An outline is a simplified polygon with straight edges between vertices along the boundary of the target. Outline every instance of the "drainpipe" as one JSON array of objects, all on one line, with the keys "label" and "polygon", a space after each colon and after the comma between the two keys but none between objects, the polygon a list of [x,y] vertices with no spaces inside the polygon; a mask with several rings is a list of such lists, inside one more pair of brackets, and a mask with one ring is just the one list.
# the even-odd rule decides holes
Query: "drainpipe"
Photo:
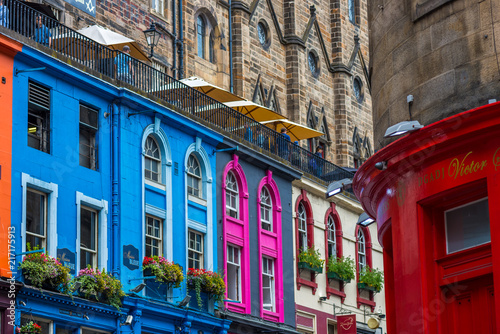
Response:
[{"label": "drainpipe", "polygon": [[183,43],[183,17],[182,4],[182,0],[178,0],[179,6],[179,37],[178,41],[179,65],[179,72],[178,74],[179,78],[177,79],[181,79],[184,77],[183,58],[184,54]]},{"label": "drainpipe", "polygon": [[176,57],[177,57],[176,53],[177,49],[177,45],[176,26],[176,5],[175,1],[172,1],[172,12],[173,32],[172,41],[173,59],[172,70],[173,68],[172,78],[177,78]]},{"label": "drainpipe", "polygon": [[119,118],[120,112],[119,107],[115,102],[111,105],[112,111],[112,127],[111,131],[112,145],[112,252],[113,256],[112,261],[113,275],[119,278],[120,271],[119,267],[120,259],[119,229],[119,183],[118,185],[119,177]]},{"label": "drainpipe", "polygon": [[230,80],[230,92],[233,93],[233,66],[232,37],[232,2],[233,1],[229,0],[229,11],[228,15],[229,21],[229,52]]}]

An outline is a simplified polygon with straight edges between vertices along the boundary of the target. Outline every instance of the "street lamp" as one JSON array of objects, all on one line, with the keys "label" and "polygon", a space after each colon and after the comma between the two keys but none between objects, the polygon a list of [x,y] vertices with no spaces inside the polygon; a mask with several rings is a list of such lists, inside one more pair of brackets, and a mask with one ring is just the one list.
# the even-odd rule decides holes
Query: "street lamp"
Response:
[{"label": "street lamp", "polygon": [[152,22],[150,28],[144,31],[143,31],[148,44],[151,48],[151,52],[150,57],[151,59],[153,56],[153,52],[154,48],[158,43],[161,36],[161,34],[156,28],[155,24],[156,23]]}]

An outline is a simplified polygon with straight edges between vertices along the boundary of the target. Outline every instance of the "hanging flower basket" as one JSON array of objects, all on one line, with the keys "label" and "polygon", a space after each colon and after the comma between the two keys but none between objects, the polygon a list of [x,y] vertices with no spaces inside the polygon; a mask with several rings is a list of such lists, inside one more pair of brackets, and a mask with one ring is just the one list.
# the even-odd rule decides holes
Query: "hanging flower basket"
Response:
[{"label": "hanging flower basket", "polygon": [[183,271],[181,266],[173,262],[168,261],[164,257],[160,256],[153,256],[151,257],[145,257],[143,261],[143,271],[144,277],[150,276],[154,276],[156,277],[155,281],[157,282],[169,284],[174,285],[175,288],[179,287],[184,279]]},{"label": "hanging flower basket", "polygon": [[40,325],[37,324],[32,321],[30,321],[30,322],[20,327],[20,333],[23,334],[37,334],[42,333],[42,329]]},{"label": "hanging flower basket", "polygon": [[195,291],[198,306],[201,310],[203,307],[203,300],[201,296],[201,292],[208,294],[207,298],[210,299],[213,297],[219,302],[222,302],[224,295],[226,291],[226,287],[222,276],[217,273],[203,269],[199,269],[189,268],[187,275],[187,287]]},{"label": "hanging flower basket", "polygon": [[74,278],[73,283],[80,282],[81,286],[77,293],[83,298],[97,301],[107,303],[119,309],[121,305],[121,299],[125,294],[122,289],[121,282],[113,276],[106,272],[105,270],[101,271],[97,269],[90,268],[90,265],[88,268],[80,270],[78,276]]}]

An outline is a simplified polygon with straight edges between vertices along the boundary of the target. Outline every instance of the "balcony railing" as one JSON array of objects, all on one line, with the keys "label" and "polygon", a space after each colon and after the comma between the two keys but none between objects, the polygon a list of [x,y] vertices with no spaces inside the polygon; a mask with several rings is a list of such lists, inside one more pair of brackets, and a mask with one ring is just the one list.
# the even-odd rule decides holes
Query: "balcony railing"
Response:
[{"label": "balcony railing", "polygon": [[276,155],[287,161],[294,167],[327,183],[336,180],[353,177],[353,173],[326,160],[287,140],[279,133],[265,126],[227,106],[142,62],[119,51],[113,50],[96,42],[16,0],[4,0],[4,5],[8,8],[8,12],[4,19],[0,18],[0,25],[44,45],[49,49],[56,51],[70,58],[72,62],[76,62],[112,79],[116,79],[118,85],[130,85],[170,104],[197,118],[201,119],[216,127],[252,144],[263,151]]}]

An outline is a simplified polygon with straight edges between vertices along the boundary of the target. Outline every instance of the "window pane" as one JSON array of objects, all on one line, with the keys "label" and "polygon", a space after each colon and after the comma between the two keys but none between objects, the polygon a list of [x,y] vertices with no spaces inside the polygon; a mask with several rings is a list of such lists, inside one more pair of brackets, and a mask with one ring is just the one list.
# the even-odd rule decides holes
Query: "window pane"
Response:
[{"label": "window pane", "polygon": [[80,222],[81,226],[81,233],[80,238],[81,246],[88,249],[92,250],[96,250],[96,216],[94,212],[82,207],[81,210]]},{"label": "window pane", "polygon": [[489,216],[488,199],[487,198],[456,208],[446,211],[445,214],[447,245],[447,252],[452,253],[486,243],[491,242]]},{"label": "window pane", "polygon": [[30,315],[23,314],[21,317],[21,326],[23,326],[31,322],[33,322],[37,324],[41,327],[41,333],[44,334],[49,334],[51,333],[50,329],[51,325],[50,321],[46,319],[41,319],[37,318],[35,319]]},{"label": "window pane", "polygon": [[200,15],[199,15],[197,19],[197,38],[198,56],[202,58],[205,58],[205,39],[206,31],[205,33],[206,27],[204,18]]},{"label": "window pane", "polygon": [[27,189],[26,219],[26,228],[27,232],[31,232],[43,236],[45,235],[45,195],[35,192],[28,190]]},{"label": "window pane", "polygon": [[240,252],[239,248],[228,245],[227,250],[227,259],[228,257],[227,264],[227,288],[228,298],[232,300],[240,300],[240,264],[239,266],[240,260]]}]

